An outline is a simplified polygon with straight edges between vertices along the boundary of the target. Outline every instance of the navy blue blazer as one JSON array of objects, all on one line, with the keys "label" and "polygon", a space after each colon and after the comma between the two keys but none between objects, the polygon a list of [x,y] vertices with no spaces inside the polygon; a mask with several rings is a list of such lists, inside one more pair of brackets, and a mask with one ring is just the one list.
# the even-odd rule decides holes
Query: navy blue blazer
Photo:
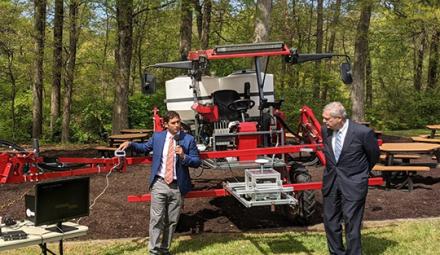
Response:
[{"label": "navy blue blazer", "polygon": [[[179,143],[186,155],[184,159],[177,157],[176,167],[177,183],[182,195],[184,195],[191,190],[191,181],[188,167],[196,168],[200,166],[201,162],[194,137],[184,132],[180,132]],[[146,143],[132,143],[131,146],[135,151],[147,153],[148,152],[153,151],[153,156],[151,169],[151,173],[149,181],[149,188],[153,184],[155,177],[160,170],[162,162],[163,147],[164,147],[167,131],[155,132],[151,138]]]},{"label": "navy blue blazer", "polygon": [[343,195],[347,200],[354,201],[360,200],[366,197],[368,190],[368,179],[370,171],[379,159],[380,153],[379,147],[373,130],[363,125],[359,124],[347,119],[350,122],[348,128],[339,160],[336,162],[335,156],[332,147],[332,139],[333,131],[327,128],[323,125],[322,132],[324,143],[324,152],[326,159],[326,166],[323,175],[323,184],[322,191],[324,196],[328,195],[335,184],[336,180]]}]

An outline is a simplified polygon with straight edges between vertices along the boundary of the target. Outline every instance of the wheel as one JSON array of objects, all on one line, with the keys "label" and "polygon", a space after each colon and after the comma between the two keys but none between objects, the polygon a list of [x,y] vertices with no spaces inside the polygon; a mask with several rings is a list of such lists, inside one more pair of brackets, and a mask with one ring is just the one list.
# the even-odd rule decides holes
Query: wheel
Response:
[{"label": "wheel", "polygon": [[[315,205],[316,203],[315,198],[315,194],[314,190],[304,190],[306,191],[295,192],[295,197],[298,201],[298,205],[293,206],[285,206],[285,213],[287,218],[295,224],[300,225],[309,225],[311,218],[315,212]],[[296,183],[304,183],[311,182],[311,177],[306,168],[300,166],[290,172],[290,178],[291,182]]]}]

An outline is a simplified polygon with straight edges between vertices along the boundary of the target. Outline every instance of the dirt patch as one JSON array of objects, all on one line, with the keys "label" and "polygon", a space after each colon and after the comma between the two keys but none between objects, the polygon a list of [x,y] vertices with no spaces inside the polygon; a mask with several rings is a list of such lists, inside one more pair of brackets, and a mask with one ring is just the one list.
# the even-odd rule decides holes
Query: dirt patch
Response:
[{"label": "dirt patch", "polygon": [[[127,203],[127,195],[148,193],[147,184],[150,171],[149,166],[143,165],[129,166],[127,173],[113,172],[109,177],[110,184],[104,195],[99,198],[91,211],[89,216],[81,219],[80,223],[89,226],[89,234],[81,239],[103,239],[144,237],[148,235],[149,203]],[[271,213],[270,207],[262,207],[247,209],[238,202],[234,197],[227,197],[186,199],[184,211],[181,217],[177,232],[185,234],[209,232],[221,233],[277,229],[284,230],[295,227],[278,209]],[[415,179],[415,190],[411,192],[392,189],[387,191],[382,188],[369,188],[364,220],[384,220],[406,218],[424,218],[440,216],[440,168],[418,175]],[[10,215],[17,219],[24,219],[24,200],[22,196],[34,186],[32,183],[10,184],[0,185],[0,216]],[[195,190],[222,188],[222,182],[227,179],[243,178],[243,170],[205,170],[193,169],[191,173]],[[78,150],[52,150],[42,151],[42,155],[51,157],[66,156],[93,157],[98,156],[95,150],[82,148]],[[106,187],[106,178],[104,174],[91,175],[91,201]],[[320,191],[316,191],[317,210],[312,220],[313,225],[322,223],[322,197]],[[311,167],[312,181],[320,181],[322,177],[322,167]],[[418,160],[434,162],[429,155]]]}]

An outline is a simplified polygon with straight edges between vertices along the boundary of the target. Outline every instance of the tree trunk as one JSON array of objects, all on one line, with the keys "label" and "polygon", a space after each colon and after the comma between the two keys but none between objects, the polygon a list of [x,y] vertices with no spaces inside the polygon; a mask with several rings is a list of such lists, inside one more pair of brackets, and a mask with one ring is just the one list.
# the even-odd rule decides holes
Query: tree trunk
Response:
[{"label": "tree trunk", "polygon": [[65,91],[63,110],[62,126],[62,130],[61,139],[62,143],[66,143],[70,141],[70,132],[71,106],[73,90],[76,56],[77,44],[79,35],[78,22],[78,16],[79,0],[71,0],[69,7],[69,52],[67,64],[66,68]]},{"label": "tree trunk", "polygon": [[313,14],[314,4],[314,0],[311,0],[310,6],[310,10],[308,20],[307,36],[306,41],[306,47],[308,53],[311,49],[311,38],[310,40],[312,33],[312,26]]},{"label": "tree trunk", "polygon": [[351,97],[352,101],[352,119],[355,121],[364,121],[365,113],[364,105],[365,103],[365,74],[366,60],[368,52],[368,35],[370,20],[372,9],[372,2],[366,1],[361,3],[361,12],[359,22],[357,27],[357,31],[355,43],[354,61],[353,72],[353,81]]},{"label": "tree trunk", "polygon": [[414,82],[413,80],[415,91],[420,91],[422,87],[423,65],[424,53],[426,41],[426,36],[425,31],[422,27],[422,31],[419,35],[420,39],[420,43],[418,45],[417,42],[417,38],[415,35],[414,42]]},{"label": "tree trunk", "polygon": [[109,40],[110,26],[110,16],[109,12],[108,1],[106,0],[105,3],[105,37],[103,50],[102,55],[102,59],[100,71],[101,88],[101,97],[104,101],[107,96],[109,81],[108,73],[107,66],[108,68],[107,61],[107,56]]},{"label": "tree trunk", "polygon": [[62,52],[63,18],[63,0],[55,0],[55,5],[54,30],[54,39],[53,62],[53,68],[52,72],[53,76],[52,84],[51,101],[50,129],[51,139],[54,140],[56,132],[57,134],[60,129],[56,125],[58,119],[60,115],[60,101],[61,95],[60,95],[62,75],[62,65],[63,67]]},{"label": "tree trunk", "polygon": [[128,93],[130,77],[130,71],[132,52],[132,34],[133,28],[132,24],[133,18],[133,0],[116,0],[117,12],[118,34],[118,42],[115,56],[117,69],[116,72],[116,85],[112,121],[112,133],[115,134],[120,132],[120,130],[128,127]]},{"label": "tree trunk", "polygon": [[14,56],[14,51],[11,49],[7,50],[6,49],[8,60],[8,67],[7,71],[11,84],[12,88],[11,95],[11,107],[12,131],[12,140],[16,140],[15,132],[16,134],[16,122],[15,107],[16,91],[17,93],[16,79],[13,68]]},{"label": "tree trunk", "polygon": [[46,0],[34,0],[34,22],[35,42],[34,46],[35,52],[34,73],[33,82],[33,88],[32,93],[33,97],[32,118],[32,138],[40,138],[42,131],[43,109],[43,80],[44,76],[43,69],[44,52],[46,16]]},{"label": "tree trunk", "polygon": [[367,108],[371,108],[373,104],[373,97],[372,78],[372,63],[371,59],[370,50],[368,50],[367,53],[366,73],[366,104]]},{"label": "tree trunk", "polygon": [[138,75],[139,79],[142,79],[144,70],[143,71],[142,64],[142,58],[143,54],[142,47],[144,38],[146,33],[145,30],[147,28],[148,20],[148,12],[143,18],[141,23],[141,27],[139,28],[138,37],[137,48],[136,52],[137,52]]},{"label": "tree trunk", "polygon": [[209,45],[209,36],[210,30],[211,14],[212,4],[211,0],[205,0],[203,11],[203,20],[202,27],[201,44],[201,48],[203,49],[207,49]]},{"label": "tree trunk", "polygon": [[228,5],[229,1],[227,0],[220,0],[218,5],[217,3],[216,7],[218,8],[216,11],[217,16],[216,19],[216,24],[217,30],[215,30],[214,29],[213,34],[216,34],[213,44],[215,45],[219,45],[221,41],[222,37],[222,33],[225,22],[226,22],[227,16],[228,11],[226,6],[230,6]]},{"label": "tree trunk", "polygon": [[[317,15],[316,46],[316,53],[322,53],[323,47],[323,0],[318,0],[317,3]],[[321,72],[321,61],[316,61],[315,63],[315,67],[313,83],[313,96],[315,99],[319,99],[320,95]]]},{"label": "tree trunk", "polygon": [[428,74],[427,87],[428,89],[432,89],[436,88],[438,81],[438,67],[439,51],[440,35],[440,31],[435,31],[431,39],[429,58]]},{"label": "tree trunk", "polygon": [[[289,13],[289,5],[288,0],[283,0],[280,2],[283,13],[283,25],[288,32],[284,33],[281,38],[285,43],[289,44],[291,40],[291,36],[292,36],[290,23],[292,22],[291,17]],[[281,61],[281,69],[280,78],[276,89],[280,88],[281,90],[281,95],[284,95],[287,82],[286,83],[287,75],[287,64],[285,61]]]},{"label": "tree trunk", "polygon": [[331,29],[330,37],[328,45],[328,52],[333,52],[334,48],[335,41],[336,37],[336,26],[338,25],[339,21],[341,5],[341,0],[336,0],[336,2],[334,6],[334,14],[333,19],[331,23],[331,26],[330,31]]},{"label": "tree trunk", "polygon": [[[328,44],[327,52],[333,52],[336,38],[336,28],[339,22],[340,13],[341,7],[341,0],[336,0],[336,2],[334,5],[334,15],[329,29],[330,31],[330,36]],[[323,102],[327,102],[328,90],[329,88],[328,83],[325,83],[322,90],[321,99]],[[326,69],[329,73],[331,68],[329,63]]]},{"label": "tree trunk", "polygon": [[180,35],[180,52],[181,60],[187,60],[187,56],[189,51],[191,50],[192,36],[192,13],[190,3],[191,5],[191,0],[182,0],[181,7],[181,14]]},{"label": "tree trunk", "polygon": [[[203,24],[203,16],[202,7],[200,3],[200,0],[193,0],[194,9],[196,18],[197,32],[198,38],[200,39],[202,38]],[[182,8],[182,16],[184,12],[184,11]],[[191,22],[192,24],[192,21]]]},{"label": "tree trunk", "polygon": [[[255,24],[254,37],[254,42],[265,42],[268,40],[270,32],[270,17],[272,9],[272,0],[257,0]],[[265,58],[260,58],[260,65],[263,71],[265,69],[267,62],[267,57],[263,57]]]}]

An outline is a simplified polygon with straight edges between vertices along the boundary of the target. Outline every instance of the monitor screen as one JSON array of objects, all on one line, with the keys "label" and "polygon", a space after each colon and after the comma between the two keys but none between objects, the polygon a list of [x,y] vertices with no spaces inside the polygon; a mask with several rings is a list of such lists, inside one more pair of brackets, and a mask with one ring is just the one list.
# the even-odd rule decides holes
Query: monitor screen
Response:
[{"label": "monitor screen", "polygon": [[53,224],[56,223],[60,224],[62,222],[89,215],[89,198],[90,182],[89,177],[82,177],[80,178],[76,178],[40,183],[35,186],[35,220],[34,222],[36,226]]}]

